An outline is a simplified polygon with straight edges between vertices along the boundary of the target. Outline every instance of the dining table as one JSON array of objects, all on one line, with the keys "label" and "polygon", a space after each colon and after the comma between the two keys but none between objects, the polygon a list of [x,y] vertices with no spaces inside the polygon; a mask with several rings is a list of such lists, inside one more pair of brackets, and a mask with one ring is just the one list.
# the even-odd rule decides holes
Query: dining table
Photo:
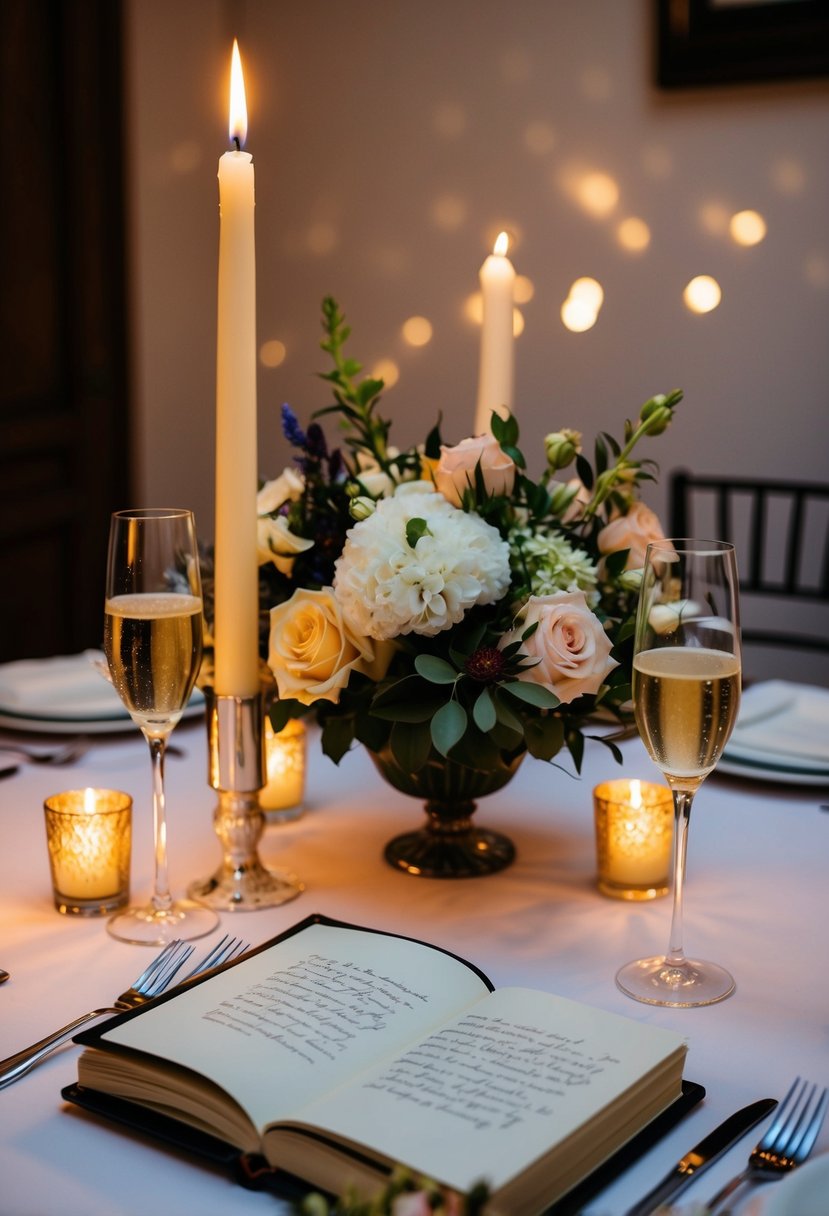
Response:
[{"label": "dining table", "polygon": [[[431,942],[474,962],[496,986],[517,985],[549,991],[654,1026],[678,1031],[688,1043],[685,1077],[704,1088],[705,1097],[583,1205],[584,1216],[623,1216],[690,1148],[735,1110],[761,1098],[782,1098],[796,1075],[825,1086],[829,1077],[829,882],[829,786],[713,772],[696,796],[689,834],[684,930],[687,953],[721,963],[735,976],[737,988],[729,998],[704,1008],[669,1008],[631,1001],[614,983],[618,968],[633,958],[662,953],[668,945],[672,906],[668,897],[636,902],[607,897],[598,890],[593,788],[617,776],[662,781],[636,735],[620,742],[621,763],[598,738],[588,738],[580,775],[566,751],[549,762],[527,758],[509,785],[479,801],[474,821],[510,837],[516,860],[499,873],[473,878],[424,878],[394,869],[383,857],[391,837],[422,825],[422,804],[384,784],[365,750],[356,746],[336,765],[323,753],[315,727],[308,730],[305,793],[300,815],[266,823],[258,848],[263,863],[298,875],[305,887],[296,898],[271,909],[222,911],[219,926],[195,945],[199,954],[229,932],[256,947],[314,913]],[[0,987],[0,1057],[8,1056],[88,1009],[111,1003],[152,959],[152,949],[112,939],[103,917],[61,915],[53,902],[44,823],[44,800],[57,792],[91,786],[126,791],[133,799],[131,896],[142,903],[151,891],[153,858],[151,776],[147,745],[127,719],[121,729],[87,733],[82,753],[64,765],[3,761],[12,771],[0,780],[0,965],[10,976]],[[0,1214],[8,1216],[280,1216],[293,1210],[290,1200],[243,1187],[221,1168],[69,1105],[60,1092],[76,1079],[79,1047],[71,1042],[0,1094]],[[218,868],[221,853],[212,822],[217,796],[209,785],[204,714],[180,722],[166,766],[170,883],[175,895]],[[762,1123],[695,1179],[676,1201],[676,1211],[692,1212],[744,1165]],[[62,741],[51,735],[0,728],[0,748],[22,742],[43,749]],[[782,1185],[776,1182],[737,1195],[739,1212]],[[829,1125],[824,1125],[812,1157],[829,1152]]]}]

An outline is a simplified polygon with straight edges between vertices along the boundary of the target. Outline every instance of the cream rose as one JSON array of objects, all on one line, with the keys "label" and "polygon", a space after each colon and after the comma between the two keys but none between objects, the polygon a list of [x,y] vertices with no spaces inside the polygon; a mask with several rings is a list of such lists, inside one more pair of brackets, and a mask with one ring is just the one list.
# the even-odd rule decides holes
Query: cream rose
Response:
[{"label": "cream rose", "polygon": [[617,662],[610,657],[611,643],[598,619],[590,609],[583,592],[575,591],[530,598],[520,613],[518,627],[502,638],[499,647],[518,641],[529,626],[537,624],[536,631],[520,645],[522,652],[538,663],[522,671],[520,678],[532,681],[550,689],[565,705],[585,694],[595,694]]},{"label": "cream rose", "polygon": [[319,699],[337,703],[353,671],[362,672],[376,679],[381,678],[389,656],[378,654],[370,640],[359,636],[349,627],[330,587],[318,590],[298,589],[289,601],[272,608],[268,661],[275,677],[280,699],[294,699],[308,706]]},{"label": "cream rose", "polygon": [[474,491],[476,483],[476,467],[480,464],[484,487],[489,495],[509,495],[512,491],[515,479],[516,469],[514,462],[501,448],[492,434],[465,439],[453,447],[442,445],[440,459],[434,473],[436,487],[453,506],[460,506],[464,492],[470,488]]},{"label": "cream rose", "polygon": [[601,530],[597,539],[599,549],[602,554],[607,555],[629,548],[629,553],[625,568],[629,570],[642,568],[644,564],[647,545],[652,542],[664,539],[664,533],[657,515],[641,501],[635,501],[631,505],[627,513],[616,517]]}]

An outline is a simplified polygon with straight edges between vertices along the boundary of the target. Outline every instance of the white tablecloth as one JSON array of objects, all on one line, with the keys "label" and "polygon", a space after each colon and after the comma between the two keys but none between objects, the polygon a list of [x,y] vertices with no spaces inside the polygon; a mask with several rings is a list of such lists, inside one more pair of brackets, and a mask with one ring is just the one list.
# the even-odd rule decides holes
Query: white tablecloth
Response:
[{"label": "white tablecloth", "polygon": [[[432,941],[478,963],[497,986],[517,984],[549,990],[686,1034],[689,1045],[686,1076],[707,1088],[706,1100],[584,1210],[591,1216],[621,1216],[685,1151],[733,1110],[762,1096],[782,1097],[796,1073],[824,1084],[829,1080],[829,971],[826,944],[828,814],[818,805],[829,800],[827,790],[753,784],[715,775],[702,787],[692,816],[684,939],[688,952],[723,963],[737,978],[737,992],[719,1005],[691,1010],[658,1009],[628,1000],[613,984],[616,967],[632,958],[665,950],[669,930],[670,900],[634,905],[604,898],[596,891],[592,788],[598,781],[622,775],[660,780],[637,739],[625,744],[622,769],[599,743],[588,744],[584,776],[528,760],[508,788],[480,802],[477,821],[511,835],[519,853],[513,866],[496,877],[453,881],[416,879],[390,869],[381,856],[390,836],[420,824],[420,806],[383,785],[362,749],[351,753],[335,768],[312,738],[305,814],[293,824],[267,827],[260,849],[264,861],[299,872],[307,889],[298,899],[270,912],[223,914],[221,928],[198,945],[200,950],[229,929],[257,945],[314,911]],[[46,795],[88,784],[127,790],[135,799],[132,883],[134,899],[149,895],[152,857],[149,762],[145,743],[133,732],[95,738],[89,752],[72,768],[27,767],[0,782],[0,963],[13,977],[0,988],[0,1057],[6,1056],[83,1011],[105,1003],[126,987],[152,956],[146,948],[117,943],[106,934],[102,920],[61,917],[52,904],[42,807]],[[285,1212],[288,1208],[268,1195],[242,1190],[220,1172],[64,1105],[59,1091],[75,1078],[78,1048],[71,1045],[0,1095],[0,1212],[5,1216],[218,1216]],[[171,882],[176,892],[215,869],[220,852],[212,829],[213,793],[206,784],[205,729],[199,722],[180,725],[173,740],[187,755],[167,761]],[[753,1133],[683,1193],[683,1206],[704,1200],[741,1165],[757,1134]],[[829,1128],[824,1128],[816,1152],[829,1149]]]}]

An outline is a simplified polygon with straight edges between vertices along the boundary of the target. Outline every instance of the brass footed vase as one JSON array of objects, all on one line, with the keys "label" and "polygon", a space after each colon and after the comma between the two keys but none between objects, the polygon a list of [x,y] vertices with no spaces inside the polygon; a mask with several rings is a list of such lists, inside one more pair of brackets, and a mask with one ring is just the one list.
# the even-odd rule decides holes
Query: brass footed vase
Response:
[{"label": "brass footed vase", "polygon": [[396,762],[389,748],[369,753],[379,773],[394,789],[425,801],[426,823],[420,829],[397,836],[385,847],[384,856],[389,865],[415,876],[438,878],[471,878],[496,873],[511,864],[515,856],[514,846],[507,836],[471,824],[477,799],[501,789],[513,778],[526,753],[502,753],[502,761],[495,769],[479,770],[442,756],[433,749],[424,765],[417,772],[407,772]]}]

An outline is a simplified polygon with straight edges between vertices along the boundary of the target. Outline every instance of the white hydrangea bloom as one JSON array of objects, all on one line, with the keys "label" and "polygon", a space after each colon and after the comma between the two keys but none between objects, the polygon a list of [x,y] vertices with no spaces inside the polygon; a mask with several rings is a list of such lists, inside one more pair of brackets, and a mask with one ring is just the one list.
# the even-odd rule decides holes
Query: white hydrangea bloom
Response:
[{"label": "white hydrangea bloom", "polygon": [[[358,633],[380,640],[410,633],[432,636],[460,622],[472,605],[494,603],[506,593],[510,583],[509,548],[496,529],[477,516],[455,508],[428,483],[416,482],[400,486],[392,497],[380,500],[374,513],[351,528],[335,568],[334,591],[347,620]],[[427,529],[412,548],[407,538],[407,525],[411,519],[423,519]]]}]

